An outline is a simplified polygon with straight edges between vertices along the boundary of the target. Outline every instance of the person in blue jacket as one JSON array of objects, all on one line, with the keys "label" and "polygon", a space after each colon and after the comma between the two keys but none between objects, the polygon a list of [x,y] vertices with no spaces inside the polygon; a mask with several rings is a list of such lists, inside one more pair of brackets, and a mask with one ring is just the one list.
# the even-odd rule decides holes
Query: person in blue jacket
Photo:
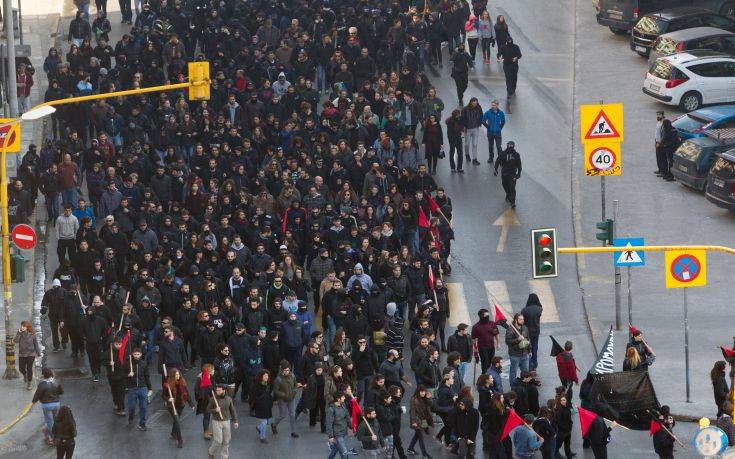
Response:
[{"label": "person in blue jacket", "polygon": [[494,159],[494,144],[498,152],[498,156],[502,151],[502,130],[506,122],[504,112],[500,109],[498,100],[493,100],[491,104],[491,108],[484,113],[481,121],[487,130],[488,145],[489,153],[488,163],[493,163]]}]

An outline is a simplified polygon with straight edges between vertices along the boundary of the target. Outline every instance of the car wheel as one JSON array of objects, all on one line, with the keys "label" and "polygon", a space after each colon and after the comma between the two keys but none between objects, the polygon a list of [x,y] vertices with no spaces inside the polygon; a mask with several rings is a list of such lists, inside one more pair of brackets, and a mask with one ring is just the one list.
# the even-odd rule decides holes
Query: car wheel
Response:
[{"label": "car wheel", "polygon": [[610,26],[609,28],[611,32],[617,35],[624,35],[628,34],[628,31],[625,29],[620,29]]},{"label": "car wheel", "polygon": [[726,16],[735,17],[735,2],[728,2],[722,6],[719,13]]},{"label": "car wheel", "polygon": [[681,98],[679,104],[680,109],[685,112],[690,112],[698,109],[701,105],[702,99],[699,93],[695,91],[691,91],[684,94]]},{"label": "car wheel", "polygon": [[636,51],[640,56],[645,58],[648,59],[649,55],[649,53],[640,52]]}]

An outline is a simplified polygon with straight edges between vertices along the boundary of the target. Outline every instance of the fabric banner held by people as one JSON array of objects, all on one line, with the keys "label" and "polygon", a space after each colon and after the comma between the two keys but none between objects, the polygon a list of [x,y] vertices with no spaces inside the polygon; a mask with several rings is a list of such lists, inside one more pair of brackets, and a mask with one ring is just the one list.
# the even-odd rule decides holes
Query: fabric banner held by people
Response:
[{"label": "fabric banner held by people", "polygon": [[611,325],[608,336],[599,353],[597,358],[589,372],[594,375],[612,373],[615,371],[614,360],[614,337],[613,328]]},{"label": "fabric banner held by people", "polygon": [[646,430],[650,428],[651,412],[659,412],[660,406],[654,388],[647,371],[629,371],[595,375],[595,379],[590,392],[590,399],[593,406],[609,406],[611,412],[617,412],[617,422],[626,427],[636,430]]}]

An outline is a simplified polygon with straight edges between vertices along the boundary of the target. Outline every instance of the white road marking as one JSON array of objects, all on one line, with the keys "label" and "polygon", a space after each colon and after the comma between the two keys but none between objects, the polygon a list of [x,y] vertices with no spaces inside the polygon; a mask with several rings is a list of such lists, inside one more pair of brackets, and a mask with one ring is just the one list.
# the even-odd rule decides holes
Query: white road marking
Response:
[{"label": "white road marking", "polygon": [[486,295],[488,299],[488,309],[493,311],[491,314],[494,316],[494,310],[490,309],[492,308],[493,300],[498,303],[501,308],[508,314],[512,315],[513,309],[508,291],[507,286],[505,281],[484,281]]},{"label": "white road marking", "polygon": [[560,318],[551,287],[550,282],[544,279],[536,279],[534,280],[529,280],[529,284],[531,292],[536,293],[543,307],[543,310],[541,320],[542,323],[556,323],[560,322]]},{"label": "white road marking", "polygon": [[465,294],[463,284],[459,282],[455,283],[446,283],[448,294],[450,309],[449,325],[455,327],[461,323],[464,323],[468,325],[472,324],[469,313],[467,300]]}]

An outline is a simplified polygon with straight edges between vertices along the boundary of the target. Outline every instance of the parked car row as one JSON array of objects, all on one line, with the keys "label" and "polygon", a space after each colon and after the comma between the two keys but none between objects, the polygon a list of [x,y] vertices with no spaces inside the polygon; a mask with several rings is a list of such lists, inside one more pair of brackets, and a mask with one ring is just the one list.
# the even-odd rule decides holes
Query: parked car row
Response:
[{"label": "parked car row", "polygon": [[[735,212],[735,128],[710,129],[706,128],[699,128],[694,136],[687,138],[674,153],[671,173],[677,181],[684,185],[699,191],[704,191],[707,200],[730,211]],[[675,121],[674,125],[689,127],[690,120],[679,121],[689,115],[684,115]],[[735,106],[729,106],[734,115]],[[692,133],[685,130],[684,133]]]}]

